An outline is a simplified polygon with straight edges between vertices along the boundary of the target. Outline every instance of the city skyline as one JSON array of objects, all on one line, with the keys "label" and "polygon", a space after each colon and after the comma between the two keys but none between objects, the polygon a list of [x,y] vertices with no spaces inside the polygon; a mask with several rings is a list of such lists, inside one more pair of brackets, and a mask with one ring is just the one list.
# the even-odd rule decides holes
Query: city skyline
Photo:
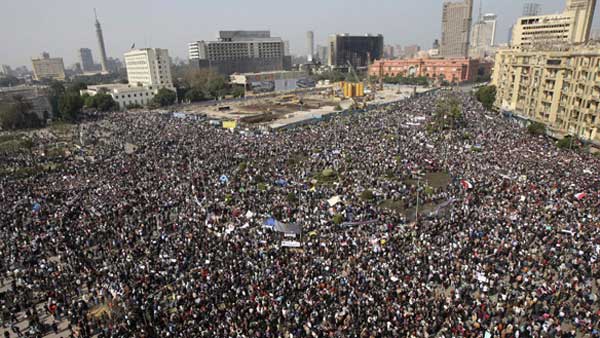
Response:
[{"label": "city skyline", "polygon": [[[302,7],[296,7],[294,11],[274,0],[262,0],[250,8],[241,0],[230,0],[225,4],[197,3],[181,0],[169,5],[156,1],[148,2],[133,1],[124,3],[108,0],[99,6],[90,2],[62,1],[50,7],[41,7],[34,0],[26,0],[11,4],[12,10],[0,12],[0,30],[16,32],[3,40],[4,49],[0,50],[0,63],[14,67],[30,64],[30,60],[44,51],[63,58],[66,66],[77,62],[77,49],[82,48],[91,48],[94,55],[100,55],[97,44],[94,23],[93,6],[102,18],[102,26],[107,47],[107,56],[121,58],[134,42],[137,47],[157,47],[169,49],[172,57],[187,59],[187,42],[198,40],[213,40],[219,30],[234,29],[269,29],[274,35],[290,41],[291,51],[294,55],[306,55],[306,30],[313,30],[315,35],[315,45],[323,45],[331,34],[347,32],[353,34],[382,33],[386,44],[403,45],[418,44],[426,49],[441,35],[442,0],[404,1],[380,0],[376,5],[352,0],[344,2],[336,0],[329,1],[325,4],[310,0]],[[498,15],[498,43],[505,43],[509,28],[521,14],[524,1],[509,3],[488,0],[483,2],[483,13],[491,12]],[[553,13],[561,11],[565,5],[565,0],[540,1],[543,13]],[[476,1],[473,13],[475,22],[480,1]],[[28,20],[24,20],[14,13],[28,13]],[[196,14],[202,12],[202,20],[197,20]],[[598,18],[593,26],[598,28]]]}]

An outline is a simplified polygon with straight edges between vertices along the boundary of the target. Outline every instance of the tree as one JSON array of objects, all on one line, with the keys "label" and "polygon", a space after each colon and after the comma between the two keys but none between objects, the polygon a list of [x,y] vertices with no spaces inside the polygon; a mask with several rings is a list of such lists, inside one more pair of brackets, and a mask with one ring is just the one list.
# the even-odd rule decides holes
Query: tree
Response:
[{"label": "tree", "polygon": [[96,105],[94,97],[89,95],[89,94],[86,93],[81,96],[84,103],[84,106],[87,108],[96,108]]},{"label": "tree", "polygon": [[314,80],[318,81],[327,80],[334,82],[344,81],[346,77],[344,73],[342,73],[339,71],[327,71],[320,74],[318,74],[314,76]]},{"label": "tree", "polygon": [[362,200],[366,201],[370,201],[374,199],[375,197],[372,191],[370,190],[364,190],[361,194],[360,196]]},{"label": "tree", "polygon": [[579,147],[577,140],[570,135],[566,135],[565,137],[560,140],[556,142],[557,147],[561,149],[578,149]]},{"label": "tree", "polygon": [[234,86],[232,92],[233,97],[237,98],[246,96],[245,95],[245,90],[243,86]]},{"label": "tree", "polygon": [[4,77],[0,77],[0,87],[10,87],[18,85],[23,83],[23,81],[13,76],[8,76]]},{"label": "tree", "polygon": [[478,89],[475,95],[476,97],[482,104],[487,110],[491,110],[495,101],[496,95],[496,87],[492,85],[493,86],[484,86]]},{"label": "tree", "polygon": [[114,111],[114,110],[118,109],[118,104],[114,100],[111,95],[103,93],[99,93],[94,96],[93,97],[95,105],[95,108],[102,112]]},{"label": "tree", "polygon": [[20,95],[16,95],[0,106],[0,124],[3,129],[39,128],[45,126],[45,120],[41,118],[35,113],[31,111],[32,105],[21,96]]},{"label": "tree", "polygon": [[461,103],[457,98],[452,95],[449,95],[438,100],[437,107],[432,120],[426,127],[429,132],[441,131],[451,129],[456,129],[465,125],[466,123],[462,110]]},{"label": "tree", "polygon": [[227,89],[228,84],[227,83],[224,77],[220,76],[218,76],[210,79],[207,85],[207,91],[211,97],[216,98],[222,97],[226,95],[228,90]]},{"label": "tree", "polygon": [[156,104],[161,107],[165,107],[174,104],[176,100],[176,93],[166,88],[161,88],[155,96],[154,95],[153,102]]},{"label": "tree", "polygon": [[2,129],[12,130],[17,129],[23,124],[23,115],[19,113],[15,105],[8,103],[0,105],[0,124],[2,127]]},{"label": "tree", "polygon": [[59,106],[60,116],[63,120],[72,121],[76,120],[84,104],[83,99],[79,94],[70,92],[61,96],[59,100]]},{"label": "tree", "polygon": [[50,102],[52,109],[53,116],[60,117],[59,103],[60,97],[67,91],[62,83],[57,81],[54,81],[49,84],[48,94],[48,98]]},{"label": "tree", "polygon": [[546,128],[544,124],[537,122],[533,122],[529,124],[527,128],[529,134],[534,135],[545,135],[546,133]]},{"label": "tree", "polygon": [[79,82],[75,82],[70,85],[67,90],[70,92],[77,93],[78,93],[82,90],[87,89],[87,85],[85,83],[81,82],[77,81]]},{"label": "tree", "polygon": [[185,93],[185,99],[191,102],[197,102],[201,101],[206,100],[205,94],[204,93],[200,88],[194,87],[190,89],[188,89]]},{"label": "tree", "polygon": [[219,74],[209,69],[194,69],[187,67],[179,67],[178,72],[180,76],[177,77],[176,84],[177,88],[185,88],[186,97],[188,91],[193,89],[196,91],[192,93],[195,97],[199,97],[199,91],[203,92],[204,99],[221,97],[227,95],[231,88],[226,78]]},{"label": "tree", "polygon": [[386,76],[384,78],[384,82],[386,83],[393,84],[408,85],[427,86],[429,85],[429,81],[427,77],[419,76],[421,77],[408,76],[410,77],[405,77],[401,75],[398,75],[394,77]]}]

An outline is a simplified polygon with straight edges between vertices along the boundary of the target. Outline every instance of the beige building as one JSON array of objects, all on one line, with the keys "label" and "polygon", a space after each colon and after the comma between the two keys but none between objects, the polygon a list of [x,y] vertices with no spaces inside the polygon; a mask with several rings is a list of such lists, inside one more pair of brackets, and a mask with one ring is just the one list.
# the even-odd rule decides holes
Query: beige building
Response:
[{"label": "beige building", "polygon": [[43,53],[41,58],[36,58],[32,59],[32,66],[34,74],[34,79],[39,81],[43,79],[59,80],[61,81],[65,80],[65,72],[63,60],[62,58],[50,58],[50,55],[47,53]]},{"label": "beige building", "polygon": [[541,15],[521,17],[513,27],[511,46],[514,48],[525,48],[532,47],[545,48],[555,44],[570,43],[584,43],[589,40],[595,7],[596,5],[596,0],[567,0],[566,8],[562,13],[558,14]]},{"label": "beige building", "polygon": [[443,6],[442,23],[442,34],[440,50],[440,55],[447,58],[454,57],[467,57],[469,50],[469,43],[472,20],[473,0],[465,0],[461,2],[444,2]]},{"label": "beige building", "polygon": [[146,48],[144,49],[138,49],[130,51],[124,54],[125,62],[127,70],[129,84],[133,86],[140,84],[144,86],[164,87],[172,89],[173,85],[171,71],[171,61],[167,50],[158,48]]},{"label": "beige building", "polygon": [[505,111],[509,111],[522,118],[543,123],[547,126],[550,133],[557,136],[572,135],[600,144],[600,44],[574,45],[542,51],[505,49],[498,52],[491,83],[497,87],[497,92],[495,106]]}]

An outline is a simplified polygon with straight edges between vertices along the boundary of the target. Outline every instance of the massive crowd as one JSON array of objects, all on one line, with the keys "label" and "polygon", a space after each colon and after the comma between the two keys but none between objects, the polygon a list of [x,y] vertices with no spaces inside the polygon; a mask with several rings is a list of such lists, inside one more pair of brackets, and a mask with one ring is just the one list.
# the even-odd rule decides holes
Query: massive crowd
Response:
[{"label": "massive crowd", "polygon": [[[462,105],[465,124],[453,130],[427,132],[441,92],[431,94],[285,131],[232,133],[203,122],[161,114],[111,114],[86,126],[82,132],[83,148],[66,158],[58,170],[19,179],[7,175],[0,178],[1,211],[0,258],[2,329],[6,337],[40,337],[54,329],[59,337],[447,337],[600,337],[599,287],[600,283],[600,159],[585,152],[560,150],[547,138],[528,135],[526,131],[488,111],[467,95],[455,93]],[[2,166],[42,164],[54,159],[36,153],[1,157]],[[302,235],[292,239],[264,226],[266,220],[302,226]],[[448,172],[450,178],[443,184],[427,182],[431,174]],[[301,242],[302,248],[281,247],[282,239]],[[59,331],[56,326],[67,321],[69,330]]]}]

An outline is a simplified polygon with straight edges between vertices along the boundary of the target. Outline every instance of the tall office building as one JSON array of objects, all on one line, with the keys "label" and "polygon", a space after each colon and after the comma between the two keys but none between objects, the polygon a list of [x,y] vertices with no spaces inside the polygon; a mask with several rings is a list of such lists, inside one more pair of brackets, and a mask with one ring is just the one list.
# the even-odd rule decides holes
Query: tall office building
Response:
[{"label": "tall office building", "polygon": [[291,69],[291,57],[286,55],[285,48],[285,43],[280,37],[271,37],[270,31],[220,31],[218,41],[196,41],[188,44],[188,54],[191,65],[202,68],[208,68],[222,74],[229,75],[235,73],[244,73],[283,70]]},{"label": "tall office building", "polygon": [[136,85],[160,87],[173,88],[171,69],[171,61],[167,50],[158,48],[145,48],[132,50],[124,54],[129,84],[134,86]]},{"label": "tall office building", "polygon": [[580,27],[575,34],[579,34],[584,42],[589,40],[592,28],[593,19],[596,6],[596,0],[567,0],[566,8],[565,12],[573,12],[575,22]]},{"label": "tall office building", "polygon": [[326,46],[317,45],[316,49],[317,55],[318,60],[323,64],[327,62],[328,60],[328,47]]},{"label": "tall office building", "polygon": [[314,53],[314,32],[312,31],[308,31],[307,34],[307,58],[309,63],[311,63],[313,61]]},{"label": "tall office building", "polygon": [[562,13],[558,14],[531,16],[521,17],[513,27],[511,46],[514,48],[531,48],[529,47],[544,48],[559,44],[585,43],[589,40],[595,7],[596,5],[596,0],[567,0],[566,8]]},{"label": "tall office building", "polygon": [[446,2],[443,4],[442,27],[442,34],[440,51],[440,55],[444,57],[468,57],[469,43],[472,20],[473,0],[465,0],[461,2]]},{"label": "tall office building", "polygon": [[95,67],[92,55],[92,51],[88,48],[82,48],[78,51],[80,63],[83,72],[90,72],[96,69],[95,68]]},{"label": "tall office building", "polygon": [[43,79],[58,80],[65,80],[65,72],[64,63],[62,58],[51,58],[47,52],[42,53],[42,58],[32,58],[32,66],[34,74],[34,79],[39,81]]},{"label": "tall office building", "polygon": [[470,41],[470,57],[483,57],[492,54],[492,48],[495,44],[496,24],[496,15],[489,13],[484,15],[483,15],[479,21],[473,25]]},{"label": "tall office building", "polygon": [[537,3],[525,3],[523,7],[523,11],[522,16],[536,16],[541,14],[541,5]]},{"label": "tall office building", "polygon": [[105,46],[102,29],[96,13],[96,10],[94,8],[95,20],[95,24],[97,37],[99,46],[100,54],[100,60],[103,74],[108,72],[107,62],[107,58]]},{"label": "tall office building", "polygon": [[374,35],[352,36],[348,34],[339,34],[330,36],[329,43],[329,57],[328,64],[331,66],[345,67],[349,63],[356,68],[368,67],[369,63],[383,57],[384,40],[382,34]]}]

